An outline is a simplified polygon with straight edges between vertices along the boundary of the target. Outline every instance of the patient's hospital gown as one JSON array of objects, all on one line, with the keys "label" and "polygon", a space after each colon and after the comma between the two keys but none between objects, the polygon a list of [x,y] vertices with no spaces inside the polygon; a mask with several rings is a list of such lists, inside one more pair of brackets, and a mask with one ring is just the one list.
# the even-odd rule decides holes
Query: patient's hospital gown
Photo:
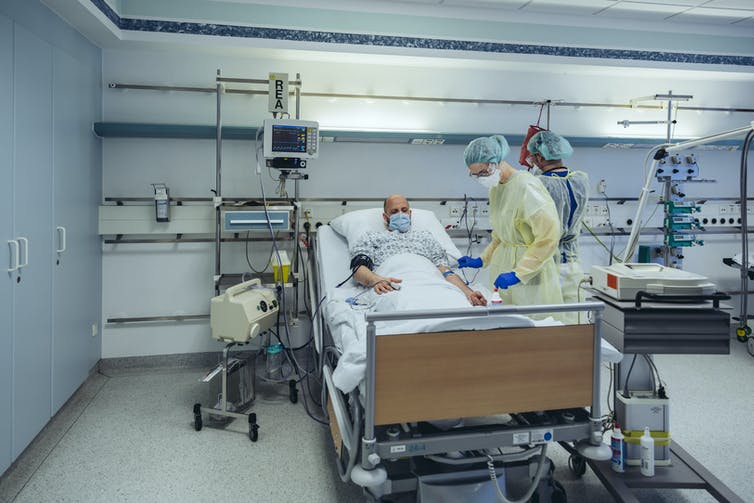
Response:
[{"label": "patient's hospital gown", "polygon": [[404,233],[396,231],[368,231],[352,246],[350,252],[352,257],[361,254],[368,255],[373,261],[376,268],[386,260],[395,255],[403,253],[413,253],[424,257],[431,261],[435,266],[449,267],[448,257],[445,250],[428,230],[410,230]]},{"label": "patient's hospital gown", "polygon": [[[522,282],[499,292],[504,304],[524,305],[541,304],[559,304],[563,302],[559,278],[559,269],[553,257],[557,252],[561,231],[558,215],[554,203],[542,183],[529,173],[517,170],[505,183],[491,188],[489,194],[492,240],[481,256],[485,268],[489,266],[491,289],[498,274],[513,271]],[[551,314],[554,318],[564,321],[560,315]]]}]

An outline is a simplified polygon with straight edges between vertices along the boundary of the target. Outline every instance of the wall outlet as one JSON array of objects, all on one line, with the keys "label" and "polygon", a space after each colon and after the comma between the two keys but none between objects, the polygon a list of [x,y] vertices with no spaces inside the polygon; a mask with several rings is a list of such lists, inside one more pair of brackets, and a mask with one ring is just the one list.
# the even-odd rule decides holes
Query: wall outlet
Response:
[{"label": "wall outlet", "polygon": [[488,217],[489,215],[489,207],[486,205],[481,208],[481,212],[480,215],[484,217]]},{"label": "wall outlet", "polygon": [[454,205],[449,205],[449,216],[454,217],[460,217],[461,213],[462,213],[462,209],[460,206]]},{"label": "wall outlet", "polygon": [[98,334],[98,327],[97,323],[92,323],[91,328],[91,333],[92,337],[96,337]]}]

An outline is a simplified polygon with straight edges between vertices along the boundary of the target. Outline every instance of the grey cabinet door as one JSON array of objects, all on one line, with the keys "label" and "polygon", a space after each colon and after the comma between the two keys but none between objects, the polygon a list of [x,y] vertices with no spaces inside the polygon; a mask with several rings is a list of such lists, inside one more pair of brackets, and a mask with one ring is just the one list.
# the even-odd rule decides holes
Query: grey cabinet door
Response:
[{"label": "grey cabinet door", "polygon": [[[12,255],[12,249],[7,242],[15,237],[13,233],[13,205],[12,162],[13,158],[12,145],[12,71],[0,71],[0,290],[0,475],[8,468],[11,462],[11,437],[12,341],[12,322],[13,302],[12,293],[14,274],[6,271],[16,259]],[[13,69],[13,24],[7,17],[0,15],[0,69]]]},{"label": "grey cabinet door", "polygon": [[53,76],[54,80],[53,103],[53,143],[55,251],[53,285],[52,414],[56,412],[85,380],[100,354],[99,335],[92,337],[92,323],[99,325],[100,299],[100,241],[97,231],[97,201],[95,197],[100,178],[98,164],[90,161],[91,144],[97,141],[92,134],[91,125],[96,119],[94,100],[96,95],[94,70],[56,48],[53,53]]},{"label": "grey cabinet door", "polygon": [[18,272],[19,281],[14,283],[13,386],[13,458],[21,453],[51,417],[51,317],[53,239],[52,210],[52,47],[16,23],[14,29],[14,215],[16,236],[25,238],[28,245],[23,254],[28,256],[28,264]]}]

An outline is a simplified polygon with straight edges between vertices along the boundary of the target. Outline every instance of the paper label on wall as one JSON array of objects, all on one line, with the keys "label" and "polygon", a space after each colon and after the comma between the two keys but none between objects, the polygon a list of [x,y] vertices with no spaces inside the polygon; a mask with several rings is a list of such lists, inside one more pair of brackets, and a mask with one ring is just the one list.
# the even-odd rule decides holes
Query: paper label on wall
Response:
[{"label": "paper label on wall", "polygon": [[268,103],[268,112],[287,113],[288,111],[288,73],[269,73],[269,80]]}]

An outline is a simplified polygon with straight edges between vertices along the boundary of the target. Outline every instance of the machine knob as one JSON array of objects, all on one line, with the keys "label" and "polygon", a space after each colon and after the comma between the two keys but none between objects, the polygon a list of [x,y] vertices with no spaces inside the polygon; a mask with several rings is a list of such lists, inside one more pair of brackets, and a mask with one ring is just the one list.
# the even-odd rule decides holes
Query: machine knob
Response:
[{"label": "machine knob", "polygon": [[266,302],[263,300],[259,302],[259,307],[262,312],[266,312],[268,310],[268,306]]},{"label": "machine knob", "polygon": [[367,456],[367,460],[373,465],[375,466],[379,464],[381,460],[380,456],[376,453],[372,453]]}]

